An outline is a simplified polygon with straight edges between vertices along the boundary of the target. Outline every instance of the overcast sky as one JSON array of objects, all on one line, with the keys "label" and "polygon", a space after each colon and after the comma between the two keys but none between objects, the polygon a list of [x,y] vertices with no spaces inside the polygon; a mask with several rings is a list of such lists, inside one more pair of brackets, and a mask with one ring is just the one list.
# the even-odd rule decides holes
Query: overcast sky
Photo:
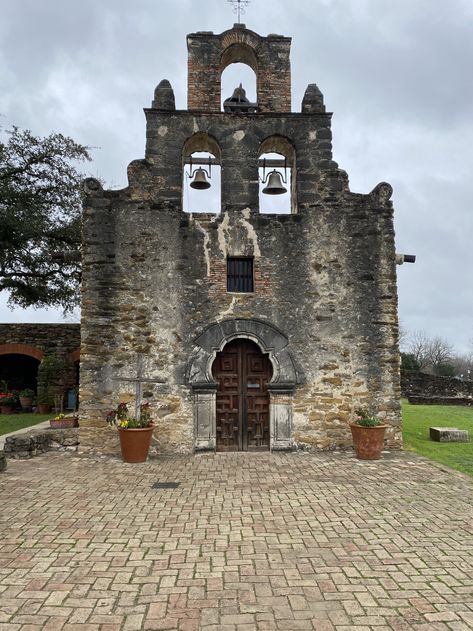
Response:
[{"label": "overcast sky", "polygon": [[[302,0],[296,2],[252,0],[242,21],[261,35],[276,33],[292,37],[293,111],[298,111],[307,84],[316,82],[324,94],[328,111],[333,111],[333,136],[334,158],[348,173],[352,192],[369,193],[380,180],[393,184],[397,252],[417,255],[417,264],[398,267],[399,307],[402,326],[409,331],[419,330],[448,339],[460,353],[468,350],[473,336],[472,248],[473,220],[472,196],[473,148],[473,2],[466,0]],[[223,32],[237,20],[226,0],[0,0],[0,120],[3,128],[17,125],[39,135],[61,132],[86,145],[94,146],[90,175],[103,178],[111,188],[126,186],[126,164],[144,155],[145,121],[142,108],[150,106],[155,85],[165,77],[174,85],[177,109],[186,109],[187,33],[203,30]],[[62,319],[58,311],[7,309],[4,299],[0,306],[0,322],[56,322]]]}]

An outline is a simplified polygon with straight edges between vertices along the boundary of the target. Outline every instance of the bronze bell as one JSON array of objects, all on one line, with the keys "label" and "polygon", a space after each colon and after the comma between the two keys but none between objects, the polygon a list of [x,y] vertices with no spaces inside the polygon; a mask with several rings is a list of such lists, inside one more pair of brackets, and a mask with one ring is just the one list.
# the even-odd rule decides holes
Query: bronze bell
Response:
[{"label": "bronze bell", "polygon": [[211,184],[207,181],[206,172],[200,166],[195,172],[194,178],[190,185],[191,188],[199,190],[205,190],[211,187]]},{"label": "bronze bell", "polygon": [[287,189],[283,185],[281,174],[277,170],[273,170],[268,176],[267,185],[263,190],[262,193],[269,195],[278,195],[286,193]]}]

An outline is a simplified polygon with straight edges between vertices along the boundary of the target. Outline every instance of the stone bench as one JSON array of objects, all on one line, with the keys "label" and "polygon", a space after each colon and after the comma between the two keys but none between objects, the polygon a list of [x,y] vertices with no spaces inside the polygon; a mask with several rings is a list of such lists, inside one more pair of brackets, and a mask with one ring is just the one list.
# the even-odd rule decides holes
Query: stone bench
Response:
[{"label": "stone bench", "polygon": [[7,457],[15,459],[27,459],[49,451],[77,451],[79,443],[79,435],[77,427],[72,429],[58,430],[47,429],[31,431],[6,437],[4,448],[4,453]]},{"label": "stone bench", "polygon": [[447,427],[430,427],[430,439],[434,441],[441,442],[469,442],[469,434],[467,430],[461,430],[457,428]]}]

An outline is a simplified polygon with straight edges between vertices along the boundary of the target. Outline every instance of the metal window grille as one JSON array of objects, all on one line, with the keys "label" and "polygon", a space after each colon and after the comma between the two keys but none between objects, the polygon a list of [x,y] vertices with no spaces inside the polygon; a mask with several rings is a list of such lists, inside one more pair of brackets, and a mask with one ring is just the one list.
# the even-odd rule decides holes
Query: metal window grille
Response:
[{"label": "metal window grille", "polygon": [[229,257],[227,260],[227,292],[234,292],[247,293],[254,292],[253,269],[253,258],[243,258]]}]

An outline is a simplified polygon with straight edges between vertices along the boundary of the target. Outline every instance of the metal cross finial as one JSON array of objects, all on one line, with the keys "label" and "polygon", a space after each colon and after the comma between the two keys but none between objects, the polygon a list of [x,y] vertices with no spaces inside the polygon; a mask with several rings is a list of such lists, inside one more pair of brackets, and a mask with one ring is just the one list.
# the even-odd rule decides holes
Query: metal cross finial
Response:
[{"label": "metal cross finial", "polygon": [[245,9],[248,5],[251,0],[226,0],[229,2],[233,5],[234,9],[234,13],[236,13],[238,17],[238,24],[242,23],[241,22],[241,15],[245,14]]}]

